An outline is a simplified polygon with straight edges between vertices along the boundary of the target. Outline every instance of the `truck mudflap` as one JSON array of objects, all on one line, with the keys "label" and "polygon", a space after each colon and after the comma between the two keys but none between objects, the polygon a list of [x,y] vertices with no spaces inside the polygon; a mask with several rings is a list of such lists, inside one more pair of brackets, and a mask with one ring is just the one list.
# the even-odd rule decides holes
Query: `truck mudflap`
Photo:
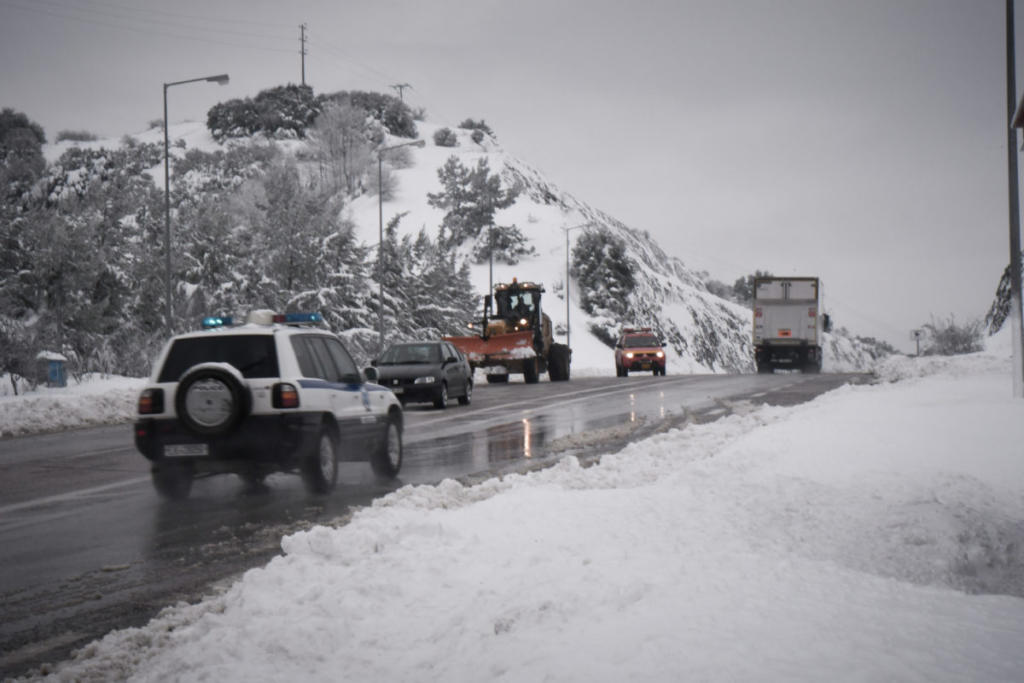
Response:
[{"label": "truck mudflap", "polygon": [[796,344],[788,343],[765,343],[755,346],[755,359],[758,371],[764,373],[769,373],[776,369],[800,370],[805,373],[817,373],[821,371],[823,354],[820,346],[803,343]]},{"label": "truck mudflap", "polygon": [[464,354],[473,368],[500,365],[511,367],[521,365],[523,360],[536,357],[536,353],[533,347],[534,332],[530,329],[521,331],[494,335],[486,337],[474,336],[444,337],[444,340],[450,342]]}]

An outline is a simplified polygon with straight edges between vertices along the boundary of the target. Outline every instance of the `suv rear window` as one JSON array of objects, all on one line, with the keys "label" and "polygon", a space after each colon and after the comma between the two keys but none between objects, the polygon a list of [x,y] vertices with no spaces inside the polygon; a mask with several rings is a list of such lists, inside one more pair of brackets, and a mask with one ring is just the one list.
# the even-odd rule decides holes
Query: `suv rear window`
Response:
[{"label": "suv rear window", "polygon": [[657,347],[662,345],[656,337],[649,335],[632,335],[624,337],[623,346],[627,348],[646,347]]},{"label": "suv rear window", "polygon": [[246,378],[278,377],[279,373],[274,338],[270,335],[232,335],[226,336],[196,337],[179,339],[174,341],[157,381],[162,382],[176,382],[190,368],[196,364],[208,362],[223,362],[231,364]]}]

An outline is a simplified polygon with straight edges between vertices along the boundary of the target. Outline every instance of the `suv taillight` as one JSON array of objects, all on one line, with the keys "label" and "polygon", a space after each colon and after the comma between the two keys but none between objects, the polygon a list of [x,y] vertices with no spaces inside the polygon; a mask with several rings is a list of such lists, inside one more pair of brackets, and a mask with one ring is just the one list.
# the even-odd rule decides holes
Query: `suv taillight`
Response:
[{"label": "suv taillight", "polygon": [[138,401],[138,412],[143,415],[154,414],[159,414],[164,412],[164,393],[162,389],[155,389],[152,388],[143,390]]},{"label": "suv taillight", "polygon": [[276,409],[283,409],[298,408],[300,404],[297,388],[293,384],[287,383],[278,383],[273,386],[272,395],[272,407]]}]

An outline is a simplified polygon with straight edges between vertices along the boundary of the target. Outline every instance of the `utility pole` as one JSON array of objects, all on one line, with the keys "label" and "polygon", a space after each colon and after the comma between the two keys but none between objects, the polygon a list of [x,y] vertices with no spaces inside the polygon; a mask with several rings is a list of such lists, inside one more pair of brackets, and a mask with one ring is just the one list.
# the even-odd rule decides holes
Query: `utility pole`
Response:
[{"label": "utility pole", "polygon": [[1006,0],[1006,37],[1007,71],[1009,209],[1010,286],[1010,318],[1012,338],[1013,397],[1024,398],[1024,332],[1022,325],[1021,252],[1019,204],[1019,182],[1017,158],[1018,153],[1015,115],[1016,99],[1015,71],[1014,18],[1014,0]]},{"label": "utility pole", "polygon": [[570,247],[569,236],[570,232],[574,230],[588,227],[591,223],[585,223],[575,226],[562,228],[565,234],[566,242],[565,253],[566,257],[565,278],[566,316],[566,345],[570,347]]},{"label": "utility pole", "polygon": [[405,89],[407,88],[411,89],[413,87],[407,83],[402,83],[400,84],[392,84],[391,87],[397,91],[400,97],[400,101],[404,102],[404,98],[403,94]]},{"label": "utility pole", "polygon": [[305,74],[305,57],[307,53],[306,48],[306,37],[305,33],[308,26],[304,23],[300,25],[300,44],[301,66],[301,83],[304,87],[306,85]]}]

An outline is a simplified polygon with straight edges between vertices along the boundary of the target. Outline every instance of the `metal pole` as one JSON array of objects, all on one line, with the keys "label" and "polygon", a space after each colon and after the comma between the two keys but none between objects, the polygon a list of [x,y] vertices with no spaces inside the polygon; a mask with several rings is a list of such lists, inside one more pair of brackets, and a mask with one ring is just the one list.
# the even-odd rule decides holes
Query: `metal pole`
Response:
[{"label": "metal pole", "polygon": [[378,355],[383,353],[384,347],[384,299],[383,276],[383,198],[382,167],[382,150],[378,154],[378,187],[379,209],[379,240],[377,270],[377,274],[379,286],[379,344]]},{"label": "metal pole", "polygon": [[571,348],[570,337],[570,271],[569,242],[569,229],[565,230],[566,246],[566,276],[565,285],[566,307],[566,345]]},{"label": "metal pole", "polygon": [[1010,306],[1010,318],[1012,334],[1013,380],[1013,397],[1024,398],[1024,353],[1021,348],[1024,335],[1022,330],[1021,253],[1019,203],[1019,185],[1017,155],[1017,134],[1013,124],[1016,102],[1015,70],[1014,21],[1013,0],[1006,0],[1007,95],[1008,103],[1008,157],[1010,274],[1011,291]]},{"label": "metal pole", "polygon": [[164,161],[165,181],[164,185],[165,195],[164,199],[165,227],[165,283],[166,287],[165,294],[166,300],[165,325],[168,336],[172,333],[172,273],[170,217],[169,182],[169,145],[168,122],[168,111],[167,94],[168,86],[166,82],[163,86],[164,134]]},{"label": "metal pole", "polygon": [[383,153],[403,147],[412,146],[420,148],[425,146],[425,140],[416,140],[377,149],[378,165],[378,199],[379,221],[379,240],[377,270],[377,274],[379,285],[379,349],[378,354],[383,353],[384,347],[384,294],[383,277],[384,273],[383,266],[383,240],[384,236],[383,229],[383,198],[382,159]]},{"label": "metal pole", "polygon": [[164,136],[164,165],[165,177],[164,188],[165,192],[164,203],[165,225],[165,250],[166,288],[165,292],[166,302],[166,317],[165,326],[168,334],[173,333],[172,276],[172,257],[170,221],[169,170],[168,100],[167,96],[168,88],[172,86],[202,81],[213,82],[223,85],[229,82],[228,74],[217,75],[183,80],[163,84]]},{"label": "metal pole", "polygon": [[563,228],[566,238],[566,277],[565,281],[566,303],[566,345],[571,347],[570,340],[570,250],[569,235],[571,231],[582,228],[588,227],[591,223],[585,223],[579,225]]}]

